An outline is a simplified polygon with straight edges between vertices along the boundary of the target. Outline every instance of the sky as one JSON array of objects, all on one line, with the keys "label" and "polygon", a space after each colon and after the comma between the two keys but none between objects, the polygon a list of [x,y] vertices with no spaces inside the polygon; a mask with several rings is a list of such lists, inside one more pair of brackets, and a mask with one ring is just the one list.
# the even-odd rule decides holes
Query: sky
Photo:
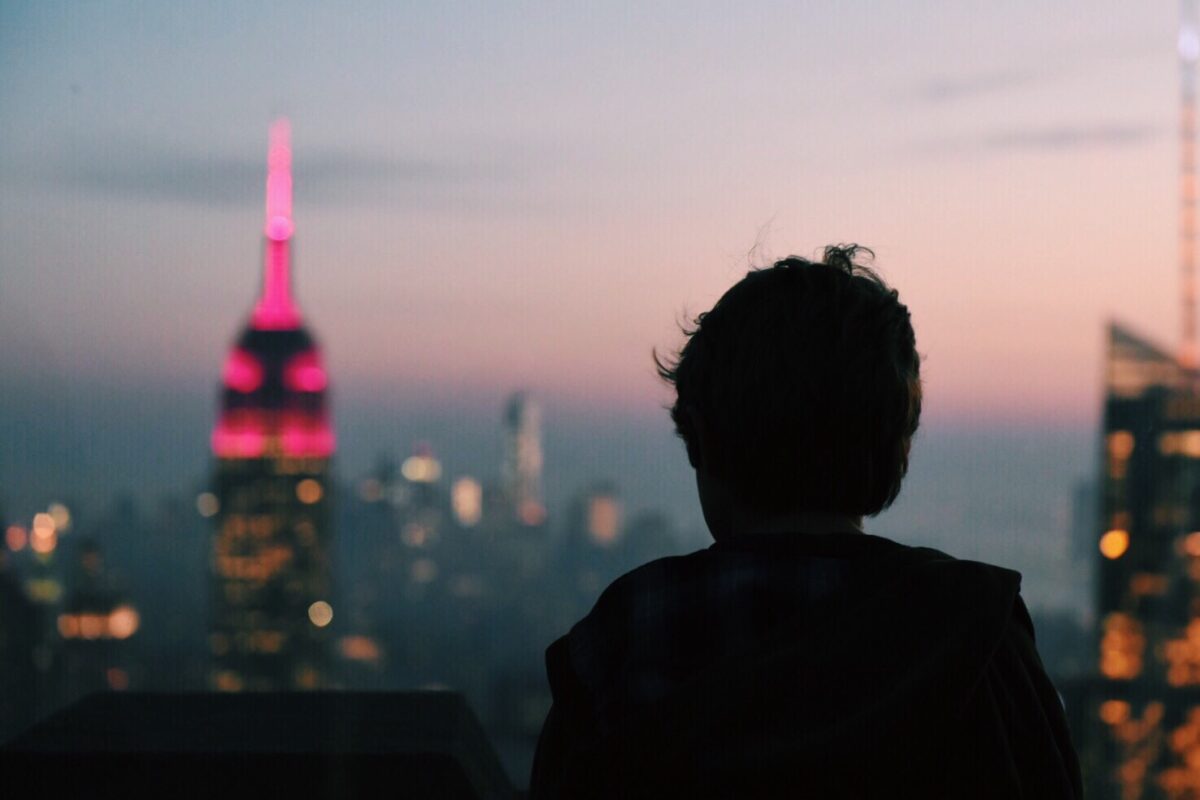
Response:
[{"label": "sky", "polygon": [[671,439],[649,353],[679,344],[677,322],[707,308],[750,267],[792,253],[813,257],[830,242],[864,243],[913,313],[926,387],[925,423],[936,431],[1089,431],[1098,420],[1104,322],[1116,316],[1169,347],[1178,341],[1176,3],[1105,0],[982,2],[742,2],[732,3],[205,3],[0,3],[0,426],[11,444],[0,455],[0,480],[21,496],[84,461],[95,475],[122,463],[156,475],[165,456],[145,451],[142,440],[169,444],[199,474],[222,356],[247,315],[257,290],[267,124],[281,114],[293,120],[297,297],[327,353],[345,458],[361,467],[378,441],[400,442],[421,424],[452,439],[457,419],[496,420],[505,394],[521,386],[541,396],[565,443],[635,429],[665,448]]}]

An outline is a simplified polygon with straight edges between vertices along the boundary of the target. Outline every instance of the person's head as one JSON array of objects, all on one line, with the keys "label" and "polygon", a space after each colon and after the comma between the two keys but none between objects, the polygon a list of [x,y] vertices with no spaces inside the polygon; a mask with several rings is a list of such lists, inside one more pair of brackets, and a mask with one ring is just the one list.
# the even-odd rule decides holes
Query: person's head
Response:
[{"label": "person's head", "polygon": [[907,470],[911,440],[918,426],[922,394],[914,333],[908,311],[897,295],[874,271],[853,261],[865,248],[830,246],[819,264],[793,256],[749,273],[685,331],[686,343],[672,360],[656,360],[660,376],[675,387],[677,397],[670,413],[696,473],[706,518],[717,536],[711,505],[721,501],[763,518],[807,512],[858,517],[877,514],[895,501]]}]

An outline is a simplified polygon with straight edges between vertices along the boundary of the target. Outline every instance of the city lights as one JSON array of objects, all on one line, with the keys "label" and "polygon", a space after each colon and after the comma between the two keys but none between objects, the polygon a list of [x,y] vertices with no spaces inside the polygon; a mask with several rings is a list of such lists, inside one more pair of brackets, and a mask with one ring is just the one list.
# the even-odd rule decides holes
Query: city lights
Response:
[{"label": "city lights", "polygon": [[140,624],[140,617],[138,613],[131,605],[120,605],[109,614],[107,628],[110,636],[117,639],[127,639],[137,631]]},{"label": "city lights", "polygon": [[483,495],[481,483],[470,477],[461,477],[453,483],[451,491],[451,503],[452,509],[458,522],[465,527],[472,527],[478,524],[482,516],[482,501]]},{"label": "city lights", "polygon": [[616,542],[620,532],[621,516],[620,502],[612,495],[602,494],[591,497],[588,502],[587,519],[588,533],[596,543],[606,546],[611,545]]},{"label": "city lights", "polygon": [[319,502],[323,495],[323,490],[321,484],[317,481],[310,478],[306,478],[297,483],[295,491],[297,497],[302,503],[310,505]]},{"label": "city lights", "polygon": [[28,534],[25,528],[19,525],[14,524],[9,526],[6,530],[5,537],[6,546],[13,552],[17,552],[23,550],[28,542]]},{"label": "city lights", "polygon": [[332,621],[333,617],[333,610],[331,605],[324,601],[316,601],[309,606],[308,611],[308,616],[312,624],[319,628],[327,627]]},{"label": "city lights", "polygon": [[215,515],[220,509],[220,504],[218,498],[212,492],[203,492],[196,497],[196,507],[198,512],[202,517],[209,518]]},{"label": "city lights", "polygon": [[226,361],[224,371],[224,382],[227,387],[239,393],[248,394],[254,392],[262,386],[264,374],[263,366],[260,360],[253,354],[242,348],[234,348],[230,353]]},{"label": "city lights", "polygon": [[377,663],[382,659],[382,652],[377,642],[370,637],[359,635],[345,636],[339,640],[339,651],[342,657],[348,660]]},{"label": "city lights", "polygon": [[106,670],[105,675],[109,688],[115,691],[124,691],[128,689],[130,685],[130,679],[129,674],[126,670],[116,667],[111,667]]},{"label": "city lights", "polygon": [[1128,459],[1132,453],[1135,442],[1133,435],[1127,431],[1116,431],[1108,435],[1108,448],[1110,456],[1117,459]]},{"label": "city lights", "polygon": [[71,524],[71,515],[69,509],[64,505],[60,503],[52,503],[48,506],[47,511],[57,531],[61,533],[67,531]]},{"label": "city lights", "polygon": [[408,480],[415,483],[431,483],[437,481],[441,475],[441,465],[431,454],[417,454],[405,459],[401,467],[401,474]]},{"label": "city lights", "polygon": [[1125,554],[1129,547],[1129,532],[1119,529],[1115,529],[1107,532],[1101,537],[1099,544],[1100,551],[1106,559],[1114,560],[1119,558]]},{"label": "city lights", "polygon": [[1120,700],[1107,700],[1102,703],[1099,710],[1099,714],[1101,718],[1106,724],[1113,725],[1117,725],[1126,721],[1130,716],[1130,707],[1128,702]]},{"label": "city lights", "polygon": [[34,518],[30,540],[30,546],[32,550],[40,555],[47,555],[53,552],[57,546],[57,530],[52,517],[46,513],[39,513]]},{"label": "city lights", "polygon": [[63,639],[83,639],[87,640],[108,639],[124,640],[134,635],[140,626],[140,614],[129,604],[122,604],[107,612],[91,611],[65,612],[58,615],[57,628]]},{"label": "city lights", "polygon": [[1113,679],[1130,680],[1142,673],[1143,657],[1146,641],[1141,623],[1128,614],[1115,612],[1103,619],[1100,649],[1100,670],[1104,676]]},{"label": "city lights", "polygon": [[326,373],[320,362],[319,356],[314,350],[307,350],[292,357],[287,363],[284,369],[284,384],[287,389],[298,392],[320,392],[327,388],[328,381]]}]

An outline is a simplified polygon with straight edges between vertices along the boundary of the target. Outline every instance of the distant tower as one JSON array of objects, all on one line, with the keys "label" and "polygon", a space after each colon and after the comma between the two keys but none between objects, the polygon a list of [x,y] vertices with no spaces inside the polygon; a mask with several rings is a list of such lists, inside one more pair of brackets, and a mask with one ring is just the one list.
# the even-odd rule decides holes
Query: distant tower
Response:
[{"label": "distant tower", "polygon": [[504,449],[501,470],[502,491],[506,505],[521,524],[532,526],[540,525],[545,519],[545,508],[542,495],[541,479],[543,462],[541,435],[541,413],[538,404],[523,391],[510,396],[504,415]]},{"label": "distant tower", "polygon": [[109,689],[124,690],[130,686],[130,652],[125,642],[137,632],[140,622],[139,612],[116,588],[106,567],[98,543],[89,538],[79,542],[77,549],[78,562],[73,568],[66,600],[57,618],[57,628],[62,640],[59,702],[70,702],[87,693]]},{"label": "distant tower", "polygon": [[1197,191],[1196,178],[1196,67],[1200,52],[1200,26],[1197,21],[1195,0],[1181,0],[1181,22],[1178,46],[1181,72],[1180,159],[1180,200],[1179,243],[1182,286],[1182,334],[1180,360],[1184,367],[1195,369],[1198,365],[1196,326]]},{"label": "distant tower", "polygon": [[330,686],[331,544],[328,477],[335,444],[326,400],[327,376],[317,344],[303,325],[290,288],[290,243],[293,231],[290,126],[284,119],[271,126],[267,187],[263,287],[246,329],[242,332],[225,361],[219,416],[211,440],[215,461],[215,529],[211,556],[210,687],[221,691],[311,689]]}]

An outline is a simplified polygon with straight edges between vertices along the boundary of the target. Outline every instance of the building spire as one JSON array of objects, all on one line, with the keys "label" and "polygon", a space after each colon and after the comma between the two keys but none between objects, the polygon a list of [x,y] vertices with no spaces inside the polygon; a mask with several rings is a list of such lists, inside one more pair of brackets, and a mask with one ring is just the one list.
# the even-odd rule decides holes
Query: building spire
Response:
[{"label": "building spire", "polygon": [[254,328],[266,330],[292,329],[300,325],[300,314],[291,297],[290,276],[290,241],[293,233],[290,122],[285,118],[280,118],[271,125],[266,187],[265,246],[262,294],[255,307],[251,324]]}]

